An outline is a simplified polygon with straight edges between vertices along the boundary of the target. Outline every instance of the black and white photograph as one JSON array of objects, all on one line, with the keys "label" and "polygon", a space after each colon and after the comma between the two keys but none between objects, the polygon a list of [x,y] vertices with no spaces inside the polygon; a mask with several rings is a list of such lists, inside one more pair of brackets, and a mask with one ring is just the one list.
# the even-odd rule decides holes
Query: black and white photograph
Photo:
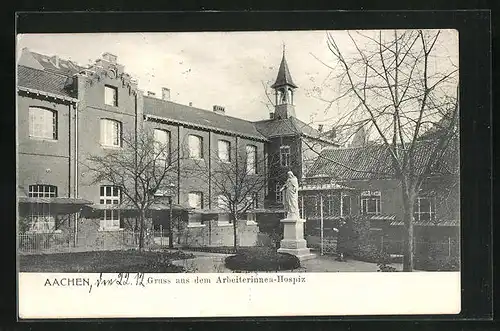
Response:
[{"label": "black and white photograph", "polygon": [[[45,274],[38,286],[45,291],[62,291],[71,285],[97,296],[102,287],[126,284],[147,286],[212,286],[210,297],[232,290],[221,285],[262,286],[257,297],[263,299],[268,288],[285,283],[295,286],[318,273],[352,279],[365,274],[378,280],[396,276],[450,274],[460,279],[460,236],[459,33],[451,29],[395,29],[391,30],[347,30],[38,34],[18,34],[16,47],[17,107],[17,245],[20,275]],[[18,288],[27,303],[31,286]],[[456,286],[456,306],[460,306],[460,285]],[[118,309],[110,309],[110,316],[122,316]]]}]

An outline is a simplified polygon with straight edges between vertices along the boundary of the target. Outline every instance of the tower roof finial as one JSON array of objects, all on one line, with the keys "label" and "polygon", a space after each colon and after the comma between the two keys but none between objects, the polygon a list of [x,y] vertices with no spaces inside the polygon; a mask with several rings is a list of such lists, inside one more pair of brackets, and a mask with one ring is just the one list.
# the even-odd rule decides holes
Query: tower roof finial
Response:
[{"label": "tower roof finial", "polygon": [[286,47],[285,42],[282,43],[283,51],[283,55],[276,80],[274,84],[270,87],[274,88],[278,88],[276,87],[287,85],[292,87],[293,88],[297,88],[297,87],[294,83],[290,74],[285,55]]}]

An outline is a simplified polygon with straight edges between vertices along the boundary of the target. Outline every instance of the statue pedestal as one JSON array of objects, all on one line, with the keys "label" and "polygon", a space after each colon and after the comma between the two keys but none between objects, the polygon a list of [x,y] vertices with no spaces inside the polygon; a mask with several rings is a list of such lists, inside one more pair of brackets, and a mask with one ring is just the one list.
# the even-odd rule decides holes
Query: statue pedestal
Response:
[{"label": "statue pedestal", "polygon": [[316,257],[316,255],[311,253],[309,248],[307,248],[307,243],[304,237],[304,224],[306,220],[298,218],[296,219],[285,218],[280,221],[284,224],[284,239],[280,243],[280,248],[276,251],[279,253],[286,253],[294,255],[298,257],[300,261],[304,260],[311,259]]}]

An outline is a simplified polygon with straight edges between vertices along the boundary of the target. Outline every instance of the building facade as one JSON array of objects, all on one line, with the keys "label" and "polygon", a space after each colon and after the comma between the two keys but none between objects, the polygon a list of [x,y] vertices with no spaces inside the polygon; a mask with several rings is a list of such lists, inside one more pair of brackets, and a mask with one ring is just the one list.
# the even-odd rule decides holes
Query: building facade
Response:
[{"label": "building facade", "polygon": [[[258,229],[255,221],[257,210],[272,207],[279,209],[281,201],[278,188],[284,183],[286,171],[291,170],[301,178],[310,165],[311,149],[319,153],[324,146],[336,146],[332,141],[322,138],[319,132],[296,118],[293,97],[294,89],[298,87],[293,83],[284,54],[275,84],[276,108],[270,119],[252,122],[226,115],[224,107],[215,104],[211,111],[170,101],[170,89],[163,88],[161,97],[140,90],[137,81],[126,72],[116,55],[106,53],[91,66],[84,67],[56,56],[48,56],[23,49],[17,68],[17,96],[18,184],[19,212],[23,231],[33,232],[62,231],[76,245],[91,246],[102,241],[111,234],[121,238],[125,230],[131,226],[135,211],[109,207],[123,204],[121,188],[105,182],[96,183],[92,170],[88,165],[89,158],[104,155],[110,151],[119,151],[123,146],[123,138],[136,136],[146,130],[153,132],[155,139],[169,146],[169,151],[176,151],[176,174],[166,185],[171,201],[183,212],[181,217],[196,244],[207,244],[206,233],[208,226],[225,226],[229,222],[220,211],[221,199],[212,175],[220,162],[231,163],[244,155],[247,169],[257,176],[265,176],[268,184],[251,193],[254,204],[239,226],[242,233],[256,233]],[[185,172],[195,163],[204,165],[208,174],[208,180],[201,180]],[[218,214],[214,221],[203,216]],[[246,244],[252,244],[253,239],[243,238]],[[210,233],[207,242],[212,242]]]},{"label": "building facade", "polygon": [[[336,226],[336,222],[329,222],[330,215],[335,219],[349,215],[362,215],[369,222],[372,239],[383,245],[392,253],[401,253],[406,232],[403,220],[403,207],[401,182],[392,175],[391,160],[386,148],[382,145],[366,143],[364,145],[323,150],[304,180],[304,188],[302,195],[315,201],[315,203],[305,203],[305,214],[316,215],[310,219],[319,219],[318,201],[330,199],[336,208],[331,209],[328,203],[323,204],[323,214],[326,221],[325,230],[327,234],[336,237],[336,233],[330,229]],[[416,243],[428,243],[453,242],[456,255],[458,251],[460,234],[460,195],[458,171],[458,141],[452,141],[440,161],[422,184],[414,205],[414,234]],[[422,148],[417,148],[415,155],[415,164],[427,157],[425,142],[422,142]],[[316,226],[309,229],[309,235],[317,235],[317,221]],[[344,200],[348,198],[349,210],[344,210],[346,205]],[[322,187],[336,187],[325,192]]]}]

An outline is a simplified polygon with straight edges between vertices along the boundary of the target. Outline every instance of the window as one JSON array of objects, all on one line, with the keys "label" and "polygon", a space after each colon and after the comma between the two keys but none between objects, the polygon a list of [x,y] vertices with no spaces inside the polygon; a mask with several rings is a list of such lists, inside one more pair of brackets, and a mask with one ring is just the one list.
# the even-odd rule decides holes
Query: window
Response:
[{"label": "window", "polygon": [[115,106],[115,107],[118,106],[118,102],[117,93],[118,95],[117,88],[115,87],[105,85],[105,103],[106,105]]},{"label": "window", "polygon": [[351,197],[347,195],[342,195],[342,207],[341,212],[342,212],[341,216],[347,216],[351,214]]},{"label": "window", "polygon": [[231,161],[230,154],[230,141],[220,140],[218,142],[218,156],[221,161],[225,162],[229,162]]},{"label": "window", "polygon": [[29,191],[28,196],[31,197],[41,198],[44,197],[57,197],[57,187],[52,185],[30,185],[29,187]]},{"label": "window", "polygon": [[249,174],[253,174],[257,173],[257,163],[256,165],[257,159],[257,147],[252,145],[247,145],[246,148],[247,171]]},{"label": "window", "polygon": [[280,162],[281,166],[286,167],[288,167],[290,164],[290,147],[288,146],[281,146],[280,149]]},{"label": "window", "polygon": [[327,216],[339,216],[340,214],[340,200],[338,195],[328,195],[325,197],[324,204],[324,215]]},{"label": "window", "polygon": [[218,224],[219,226],[232,224],[229,215],[229,202],[228,197],[222,194],[219,194],[217,198],[217,204],[218,208],[222,211],[218,216]]},{"label": "window", "polygon": [[[115,205],[116,207],[120,204],[121,198],[121,189],[116,186],[107,185],[100,187],[100,205]],[[102,211],[101,216],[101,221],[100,225],[101,229],[120,229],[120,209],[107,209]]]},{"label": "window", "polygon": [[57,140],[57,112],[52,110],[36,107],[29,107],[29,133],[30,137],[37,138],[53,140]]},{"label": "window", "polygon": [[219,209],[225,211],[229,211],[229,202],[226,196],[221,194],[217,198],[217,205]]},{"label": "window", "polygon": [[380,191],[364,191],[362,192],[361,193],[361,213],[364,214],[373,214],[377,215],[381,213],[381,195]]},{"label": "window", "polygon": [[101,119],[100,126],[101,126],[100,137],[101,145],[111,147],[121,147],[121,135],[122,127],[120,122],[114,120],[106,119]]},{"label": "window", "polygon": [[39,203],[34,205],[30,208],[29,223],[29,232],[50,232],[56,230],[56,226],[55,217],[51,212],[51,205],[46,203]]},{"label": "window", "polygon": [[250,195],[252,196],[247,196],[246,199],[247,201],[246,206],[250,206],[249,207],[248,209],[250,210],[258,208],[258,193],[256,192],[254,192]]},{"label": "window", "polygon": [[304,213],[306,217],[319,217],[321,209],[320,210],[321,205],[321,201],[319,196],[313,195],[303,196],[304,203],[303,201],[305,211]]},{"label": "window", "polygon": [[170,163],[170,132],[165,130],[155,129],[154,132],[154,142],[155,140],[154,150],[155,158],[164,164],[166,162]]},{"label": "window", "polygon": [[252,195],[252,206],[254,209],[258,208],[258,194],[257,192],[253,192]]},{"label": "window", "polygon": [[250,222],[255,224],[256,220],[257,221],[256,217],[256,213],[250,212],[248,213],[247,214],[247,222]]},{"label": "window", "polygon": [[414,216],[416,221],[433,221],[435,218],[435,199],[432,197],[417,197],[414,208]]},{"label": "window", "polygon": [[188,141],[189,147],[189,156],[190,158],[201,159],[203,158],[203,138],[199,136],[193,135],[189,135]]},{"label": "window", "polygon": [[188,202],[190,207],[198,209],[202,209],[203,207],[203,196],[202,192],[190,192],[188,195]]},{"label": "window", "polygon": [[[38,232],[48,232],[56,230],[56,225],[55,216],[51,212],[51,205],[47,203],[36,203],[31,207],[30,212],[29,219],[30,227],[29,231]],[[57,187],[52,185],[29,185],[29,190],[28,197],[43,198],[57,197]]]},{"label": "window", "polygon": [[275,187],[276,198],[276,202],[281,203],[283,202],[283,191],[281,191],[282,185],[281,186],[278,182]]}]

